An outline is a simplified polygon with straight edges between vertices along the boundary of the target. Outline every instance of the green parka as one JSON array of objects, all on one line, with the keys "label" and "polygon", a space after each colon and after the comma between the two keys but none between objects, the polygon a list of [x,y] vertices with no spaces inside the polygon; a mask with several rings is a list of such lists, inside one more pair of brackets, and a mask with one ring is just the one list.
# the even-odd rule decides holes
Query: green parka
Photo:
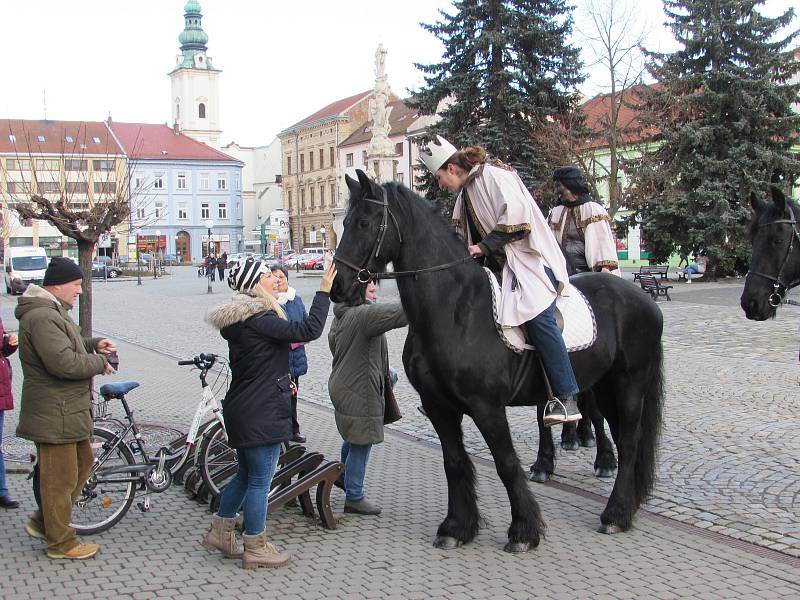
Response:
[{"label": "green parka", "polygon": [[332,370],[328,383],[329,394],[335,410],[335,418],[338,429],[344,441],[356,444],[374,444],[384,441],[383,424],[384,407],[383,390],[385,375],[388,371],[388,350],[385,335],[387,331],[407,325],[407,320],[400,304],[363,304],[358,306],[334,305],[334,320],[329,331],[328,340],[333,357]]},{"label": "green parka", "polygon": [[32,284],[19,300],[15,315],[19,321],[19,353],[23,374],[22,393],[17,436],[36,442],[54,444],[78,442],[90,438],[93,428],[91,412],[91,382],[93,376],[103,373],[107,358],[94,352],[101,338],[84,338],[68,312],[71,307],[42,288]]}]

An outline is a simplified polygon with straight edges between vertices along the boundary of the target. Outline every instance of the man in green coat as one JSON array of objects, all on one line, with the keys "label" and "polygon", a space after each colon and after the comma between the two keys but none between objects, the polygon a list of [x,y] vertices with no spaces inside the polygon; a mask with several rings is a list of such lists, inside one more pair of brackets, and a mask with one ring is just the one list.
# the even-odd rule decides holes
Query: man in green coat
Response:
[{"label": "man in green coat", "polygon": [[49,558],[84,559],[94,556],[100,548],[97,544],[81,544],[70,525],[72,507],[88,477],[93,461],[93,452],[90,444],[93,428],[91,411],[92,376],[115,373],[105,355],[117,350],[112,342],[102,338],[84,338],[69,314],[81,289],[83,274],[73,261],[61,257],[52,259],[45,273],[42,287],[30,285],[19,301],[15,314],[19,322],[20,359],[24,376],[17,436],[36,442],[39,475],[38,480],[41,505],[24,527],[31,537],[47,540],[47,554]]},{"label": "man in green coat", "polygon": [[351,306],[341,303],[334,305],[334,318],[328,338],[333,357],[332,370],[329,380],[329,394],[334,407],[337,427],[343,439],[341,455],[344,464],[345,512],[372,515],[380,514],[381,509],[366,501],[364,487],[365,472],[372,445],[383,441],[384,410],[384,387],[389,368],[387,342],[384,334],[393,329],[407,326],[407,320],[400,304],[377,304],[376,285],[370,281],[365,290],[365,297],[362,304]]}]

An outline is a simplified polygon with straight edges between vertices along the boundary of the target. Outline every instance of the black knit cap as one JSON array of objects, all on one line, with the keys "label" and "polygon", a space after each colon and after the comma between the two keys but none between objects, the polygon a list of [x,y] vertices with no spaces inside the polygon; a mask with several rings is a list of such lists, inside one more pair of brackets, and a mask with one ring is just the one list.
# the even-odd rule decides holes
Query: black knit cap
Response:
[{"label": "black knit cap", "polygon": [[561,182],[570,192],[581,194],[587,194],[591,192],[583,174],[580,169],[571,165],[557,168],[553,174],[553,180]]},{"label": "black knit cap", "polygon": [[44,276],[43,285],[48,286],[63,284],[83,279],[83,274],[78,265],[69,258],[59,257],[52,258]]}]

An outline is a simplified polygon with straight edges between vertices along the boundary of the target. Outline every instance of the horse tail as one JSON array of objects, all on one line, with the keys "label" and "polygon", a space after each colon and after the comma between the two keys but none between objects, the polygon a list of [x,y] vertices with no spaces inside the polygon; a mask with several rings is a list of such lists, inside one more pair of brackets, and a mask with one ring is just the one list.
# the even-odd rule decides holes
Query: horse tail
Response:
[{"label": "horse tail", "polygon": [[634,488],[637,508],[651,495],[656,479],[656,467],[663,421],[664,392],[663,351],[661,341],[654,345],[656,349],[648,369],[646,388],[643,397],[643,403],[640,426],[640,436],[637,446],[637,452],[634,471]]}]

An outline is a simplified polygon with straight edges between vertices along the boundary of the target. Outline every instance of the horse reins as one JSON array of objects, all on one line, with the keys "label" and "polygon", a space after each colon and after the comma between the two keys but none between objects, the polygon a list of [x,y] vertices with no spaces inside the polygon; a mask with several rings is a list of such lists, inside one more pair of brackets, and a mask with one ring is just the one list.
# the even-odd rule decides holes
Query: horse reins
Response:
[{"label": "horse reins", "polygon": [[379,258],[381,248],[386,234],[390,218],[397,234],[401,245],[404,241],[396,218],[389,208],[385,189],[380,186],[381,200],[366,197],[362,200],[381,205],[383,210],[378,235],[371,251],[361,267],[342,258],[338,255],[334,257],[334,261],[345,265],[357,271],[357,282],[365,284],[373,280],[384,279],[396,279],[400,277],[411,276],[447,269],[466,262],[472,258],[469,256],[443,264],[414,270],[373,272],[368,269],[368,265],[373,258]]},{"label": "horse reins", "polygon": [[752,271],[748,271],[747,275],[756,275],[773,282],[773,291],[770,295],[768,301],[773,308],[776,308],[782,304],[785,296],[789,289],[800,283],[800,279],[794,280],[787,284],[783,282],[783,272],[788,262],[794,248],[795,239],[800,245],[800,232],[796,227],[797,223],[792,208],[789,206],[790,219],[781,219],[760,224],[756,227],[760,228],[771,225],[787,224],[792,227],[792,234],[785,256],[776,276],[771,276],[760,272]]}]

